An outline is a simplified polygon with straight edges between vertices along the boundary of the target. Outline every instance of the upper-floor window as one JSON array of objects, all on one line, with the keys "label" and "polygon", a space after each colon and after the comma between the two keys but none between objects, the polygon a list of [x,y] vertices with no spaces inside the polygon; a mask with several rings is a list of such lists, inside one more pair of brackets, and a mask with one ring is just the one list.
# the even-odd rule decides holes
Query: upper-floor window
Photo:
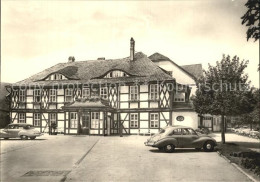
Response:
[{"label": "upper-floor window", "polygon": [[126,73],[122,71],[118,70],[115,70],[110,72],[103,78],[107,78],[122,77],[126,77],[130,76]]},{"label": "upper-floor window", "polygon": [[138,128],[138,114],[136,113],[131,113],[130,116],[130,127],[133,128]]},{"label": "upper-floor window", "polygon": [[150,113],[150,128],[158,128],[159,126],[159,114],[157,113]]},{"label": "upper-floor window", "polygon": [[56,102],[57,92],[57,90],[55,89],[50,89],[49,96],[49,101],[52,102]]},{"label": "upper-floor window", "polygon": [[39,89],[35,89],[34,92],[34,102],[41,102],[41,90]]},{"label": "upper-floor window", "polygon": [[151,84],[150,87],[150,100],[157,100],[159,97],[159,88],[157,84]]},{"label": "upper-floor window", "polygon": [[105,99],[109,98],[108,97],[107,87],[101,87],[100,90],[100,94],[101,98]]},{"label": "upper-floor window", "polygon": [[83,88],[82,91],[82,97],[85,98],[90,97],[90,88]]},{"label": "upper-floor window", "polygon": [[134,86],[130,86],[130,99],[131,101],[136,100],[138,100],[138,86],[136,85]]},{"label": "upper-floor window", "polygon": [[185,102],[185,93],[180,93],[178,92],[174,94],[174,101],[177,102]]},{"label": "upper-floor window", "polygon": [[59,73],[55,73],[50,75],[49,75],[46,80],[67,80],[67,78],[63,75]]},{"label": "upper-floor window", "polygon": [[25,90],[19,90],[19,101],[21,102],[25,102]]},{"label": "upper-floor window", "polygon": [[34,126],[40,126],[40,124],[41,114],[39,113],[34,113]]},{"label": "upper-floor window", "polygon": [[73,90],[71,88],[67,88],[65,91],[65,102],[71,102],[73,99]]},{"label": "upper-floor window", "polygon": [[18,118],[18,123],[26,123],[26,114],[24,113],[19,113]]}]

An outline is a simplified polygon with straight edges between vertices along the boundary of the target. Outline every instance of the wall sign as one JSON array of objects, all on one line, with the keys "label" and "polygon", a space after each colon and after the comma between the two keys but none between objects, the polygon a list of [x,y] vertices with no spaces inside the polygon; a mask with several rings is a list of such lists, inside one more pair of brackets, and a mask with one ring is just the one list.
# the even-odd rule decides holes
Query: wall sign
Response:
[{"label": "wall sign", "polygon": [[184,119],[184,117],[182,116],[177,116],[176,119],[178,121],[183,121]]}]

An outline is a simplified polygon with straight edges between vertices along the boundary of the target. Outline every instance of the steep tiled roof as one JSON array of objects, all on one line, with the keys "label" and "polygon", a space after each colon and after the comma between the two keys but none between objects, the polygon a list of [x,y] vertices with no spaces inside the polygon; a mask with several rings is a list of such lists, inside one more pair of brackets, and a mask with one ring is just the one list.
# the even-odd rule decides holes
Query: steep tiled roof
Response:
[{"label": "steep tiled roof", "polygon": [[169,61],[179,68],[185,72],[189,75],[196,80],[197,79],[201,76],[202,76],[202,65],[200,64],[188,65],[180,66],[173,61],[167,57],[159,53],[155,53],[150,56],[149,55],[149,60],[150,58],[153,62],[168,61]]},{"label": "steep tiled roof", "polygon": [[202,65],[200,64],[194,64],[190,65],[186,65],[180,66],[188,72],[195,76],[197,79],[201,77],[202,75],[203,77],[203,72]]},{"label": "steep tiled roof", "polygon": [[[124,58],[120,59],[96,60],[82,61],[69,62],[65,63],[60,63],[39,73],[32,76],[22,81],[15,83],[15,85],[23,84],[42,83],[46,84],[61,83],[93,83],[100,82],[104,83],[107,82],[109,83],[114,82],[141,81],[164,80],[173,80],[173,78],[167,74],[160,68],[155,64],[143,53],[140,52],[135,54],[135,60],[131,62],[129,57]],[[111,70],[121,70],[131,75],[133,75],[129,77],[117,78],[104,78],[100,79],[98,78]],[[49,75],[53,73],[60,73],[72,80],[43,80]]]}]

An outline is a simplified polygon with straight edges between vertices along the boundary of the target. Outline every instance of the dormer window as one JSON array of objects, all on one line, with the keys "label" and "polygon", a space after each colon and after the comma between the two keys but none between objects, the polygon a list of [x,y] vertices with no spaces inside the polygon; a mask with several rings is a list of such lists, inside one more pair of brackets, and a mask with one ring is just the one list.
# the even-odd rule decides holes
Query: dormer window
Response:
[{"label": "dormer window", "polygon": [[67,80],[67,78],[63,75],[59,73],[55,73],[50,75],[45,79],[48,80]]},{"label": "dormer window", "polygon": [[112,78],[122,77],[126,77],[130,76],[126,73],[122,71],[118,70],[113,70],[115,71],[110,71],[110,72],[106,74],[104,78]]}]

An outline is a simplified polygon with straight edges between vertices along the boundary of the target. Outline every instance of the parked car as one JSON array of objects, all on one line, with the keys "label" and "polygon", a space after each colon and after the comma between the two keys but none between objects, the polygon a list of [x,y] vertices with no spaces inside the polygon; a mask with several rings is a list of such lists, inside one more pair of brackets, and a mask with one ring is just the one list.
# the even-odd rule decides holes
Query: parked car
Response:
[{"label": "parked car", "polygon": [[215,146],[217,145],[216,140],[206,135],[201,134],[197,134],[192,128],[184,126],[168,126],[160,130],[160,132],[156,134],[149,138],[145,144],[147,146],[155,147],[166,152],[173,152],[175,148],[193,148],[198,149],[198,150],[202,148],[207,152],[213,151]]},{"label": "parked car", "polygon": [[36,138],[37,137],[42,135],[39,131],[34,128],[33,125],[22,123],[18,123],[16,124],[10,124],[6,127],[5,128],[0,130],[0,138],[8,139],[11,138],[20,138],[24,140],[30,138],[32,140]]}]

